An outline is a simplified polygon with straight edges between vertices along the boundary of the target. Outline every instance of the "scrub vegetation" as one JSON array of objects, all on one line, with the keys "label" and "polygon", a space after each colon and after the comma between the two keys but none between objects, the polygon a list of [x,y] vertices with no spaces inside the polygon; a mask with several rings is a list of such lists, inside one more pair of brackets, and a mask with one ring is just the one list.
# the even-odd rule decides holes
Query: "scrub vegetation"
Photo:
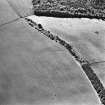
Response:
[{"label": "scrub vegetation", "polygon": [[[65,14],[65,17],[75,17],[73,16],[80,17],[84,17],[93,18],[104,19],[105,15],[105,1],[103,0],[33,0],[32,3],[33,1],[34,10],[36,15],[43,15],[43,11],[45,15],[53,15],[58,17],[59,14],[60,16],[60,17],[64,17]],[[60,14],[60,13],[64,13],[61,15]],[[45,13],[46,12],[48,13]],[[57,15],[54,15],[55,14]]]}]

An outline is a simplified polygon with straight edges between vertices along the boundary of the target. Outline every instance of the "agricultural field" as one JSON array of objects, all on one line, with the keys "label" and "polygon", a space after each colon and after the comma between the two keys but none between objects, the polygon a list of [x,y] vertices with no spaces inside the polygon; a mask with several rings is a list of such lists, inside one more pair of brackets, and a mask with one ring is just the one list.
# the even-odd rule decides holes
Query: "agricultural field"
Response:
[{"label": "agricultural field", "polygon": [[[73,6],[80,4],[80,1],[84,1],[82,3],[88,7],[89,3],[85,4],[86,0],[75,0],[75,4],[73,0],[42,0],[33,0],[35,1],[27,0],[9,0],[10,3],[12,3],[13,7],[5,0],[0,0],[0,105],[100,105],[99,99],[96,93],[87,77],[79,65],[75,61],[71,54],[63,47],[59,44],[47,38],[44,34],[33,28],[27,23],[24,18],[20,18],[19,15],[25,16],[32,15],[27,18],[31,19],[37,23],[40,23],[44,28],[52,33],[61,37],[65,40],[72,43],[75,48],[90,62],[92,68],[97,74],[99,78],[102,82],[105,87],[105,63],[93,63],[96,62],[101,62],[105,61],[105,39],[104,35],[105,31],[105,22],[101,20],[89,19],[74,19],[64,18],[42,17],[34,16],[34,12],[38,10],[51,10],[59,10],[69,11],[71,2]],[[91,5],[90,7],[95,9],[99,8],[99,9],[104,11],[104,6],[101,8]],[[84,8],[82,4],[79,7]],[[64,8],[60,10],[61,7],[65,7]],[[32,7],[34,3],[34,8]]]}]

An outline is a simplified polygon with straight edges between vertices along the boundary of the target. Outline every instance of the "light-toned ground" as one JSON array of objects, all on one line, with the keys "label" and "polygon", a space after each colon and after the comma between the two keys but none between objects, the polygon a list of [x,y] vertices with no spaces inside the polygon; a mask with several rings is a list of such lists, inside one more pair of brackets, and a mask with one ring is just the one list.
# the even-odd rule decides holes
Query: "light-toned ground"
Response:
[{"label": "light-toned ground", "polygon": [[[32,15],[33,14],[31,0],[17,0],[19,1],[15,0],[0,0],[0,28],[1,26],[1,25],[7,23],[16,19],[20,17],[17,15],[22,15],[24,17],[25,16]],[[12,5],[12,9],[11,7]]]},{"label": "light-toned ground", "polygon": [[59,36],[60,36],[69,42],[73,44],[84,57],[91,63],[93,63],[91,66],[93,67],[95,71],[98,75],[104,84],[105,86],[105,71],[104,73],[105,67],[105,62],[101,63],[96,63],[95,65],[94,62],[96,62],[105,61],[105,34],[104,36],[105,30],[105,22],[101,20],[91,19],[83,19],[85,18],[79,19],[67,19],[47,17],[40,17],[40,18],[36,16],[31,16],[30,18],[37,22],[42,24],[45,29],[48,30],[53,33]]},{"label": "light-toned ground", "polygon": [[38,21],[37,22],[42,24],[45,29],[50,31],[55,34],[60,36],[66,40],[70,42],[77,48],[79,52],[91,62],[103,60],[104,62],[105,58],[105,38],[104,34],[105,30],[105,22],[100,20],[99,21],[94,19],[93,20],[91,19],[76,19],[64,18],[64,19],[48,17],[47,18],[45,17],[41,17],[33,16],[31,17],[34,21]]},{"label": "light-toned ground", "polygon": [[17,18],[17,16],[14,12],[6,1],[7,0],[0,0],[0,25],[4,24],[4,23],[8,22]]},{"label": "light-toned ground", "polygon": [[[79,66],[75,63],[70,54],[63,48],[57,44],[52,41],[51,41],[41,34],[35,30],[34,30],[26,23],[24,19],[21,19],[16,22],[0,27],[0,105],[64,105],[99,105],[99,103],[96,95],[94,91],[86,77]],[[11,17],[15,17],[16,15],[9,6],[5,8],[7,9],[6,11],[4,7],[3,5],[4,5],[0,0],[0,5],[2,5],[2,15],[0,15],[3,19],[4,15],[6,15],[10,14],[3,20],[5,21],[0,20],[0,24],[1,24],[7,21],[7,19],[12,19]],[[8,7],[12,11],[8,11],[8,14],[6,14]],[[79,38],[81,38],[80,35]],[[1,9],[0,12],[1,13]]]},{"label": "light-toned ground", "polygon": [[[88,81],[85,76],[82,72],[81,70],[72,59],[71,57],[66,50],[48,39],[41,34],[40,34],[36,31],[32,30],[23,20],[20,20],[19,22],[13,23],[2,28],[0,32],[0,61],[1,87],[1,98],[0,102],[4,101],[5,102],[9,103],[9,100],[13,101],[13,104],[20,102],[20,103],[29,104],[33,104],[37,105],[37,103],[42,104],[55,103],[59,103],[64,101],[65,103],[70,103],[71,105],[86,104],[92,105],[98,103],[97,98]],[[4,85],[4,87],[1,86]]]}]

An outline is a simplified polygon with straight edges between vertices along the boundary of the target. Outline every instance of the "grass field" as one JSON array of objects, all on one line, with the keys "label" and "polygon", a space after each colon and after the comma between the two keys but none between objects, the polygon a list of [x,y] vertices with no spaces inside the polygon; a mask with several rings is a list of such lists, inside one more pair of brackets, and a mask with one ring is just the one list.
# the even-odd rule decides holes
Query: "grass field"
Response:
[{"label": "grass field", "polygon": [[[105,22],[100,20],[92,19],[94,20],[86,19],[66,19],[68,18],[61,19],[63,18],[43,17],[31,16],[30,18],[37,22],[42,24],[45,29],[48,30],[54,34],[59,36],[68,41],[69,42],[71,42],[85,58],[91,63],[95,62],[105,61],[105,39],[104,35],[105,29]],[[100,78],[104,83],[105,85],[104,78],[104,72],[105,66],[104,62],[102,64],[100,63],[92,65],[92,66],[96,67],[95,73],[96,72],[98,73]]]},{"label": "grass field", "polygon": [[[84,74],[81,69],[74,61],[70,54],[63,48],[61,46],[50,40],[42,34],[33,29],[26,23],[24,19],[21,19],[13,23],[0,27],[0,105],[64,105],[99,105],[98,99],[95,93],[88,80]],[[6,1],[0,1],[0,5],[2,5],[2,12],[0,9],[0,24],[10,21],[18,17],[15,13],[9,6]],[[48,24],[47,22],[43,21],[37,20],[37,22],[42,22],[43,26],[48,29],[52,31],[54,33],[50,26],[52,25],[54,29],[55,31],[55,29],[59,32],[61,32],[56,29],[60,28],[63,32],[63,28],[67,25],[63,23],[61,23],[65,25],[61,27],[55,27],[54,24]],[[23,8],[26,8],[30,1],[26,2],[26,7],[20,6],[23,2],[21,4],[20,0],[18,1],[20,2],[12,1],[13,5],[15,5],[18,11],[22,13],[22,14],[26,12],[22,12]],[[94,47],[94,45],[91,41],[87,41],[87,37],[85,35],[82,39],[82,35],[80,35],[77,39],[84,40],[89,44],[90,42]],[[99,66],[94,66],[94,70],[96,67],[98,72]],[[75,36],[74,40],[77,36],[76,33],[73,33]],[[97,48],[97,52],[101,50]],[[62,32],[63,33],[67,35],[69,34]],[[100,68],[103,70],[102,65]],[[89,39],[92,36],[88,36]],[[102,74],[102,71],[98,73]],[[93,53],[90,49],[88,50],[92,52]],[[104,79],[104,75],[99,75],[103,76]],[[59,26],[58,22],[57,25]],[[74,26],[71,27],[75,27],[75,24]],[[69,29],[68,27],[67,32]],[[66,40],[66,37],[62,37],[65,38]],[[27,10],[26,13],[27,15]],[[103,25],[102,28],[103,30]],[[103,32],[105,31],[100,31]],[[101,47],[100,43],[99,44]],[[84,51],[86,50],[85,48]]]},{"label": "grass field", "polygon": [[[9,24],[8,26],[3,27],[2,31],[0,31],[0,78],[1,90],[0,94],[1,100],[0,99],[1,105],[4,101],[4,104],[9,103],[10,101],[14,104],[16,102],[24,103],[25,104],[29,104],[42,103],[48,104],[48,102],[51,103],[57,103],[65,101],[65,100],[72,105],[78,104],[86,103],[90,105],[95,104],[97,104],[97,98],[90,84],[81,70],[72,59],[70,55],[66,52],[66,50],[53,42],[52,42],[42,35],[38,33],[39,32],[33,30],[22,20],[19,21],[13,24]],[[77,98],[81,96],[81,99]],[[89,97],[88,99],[86,98]]]}]

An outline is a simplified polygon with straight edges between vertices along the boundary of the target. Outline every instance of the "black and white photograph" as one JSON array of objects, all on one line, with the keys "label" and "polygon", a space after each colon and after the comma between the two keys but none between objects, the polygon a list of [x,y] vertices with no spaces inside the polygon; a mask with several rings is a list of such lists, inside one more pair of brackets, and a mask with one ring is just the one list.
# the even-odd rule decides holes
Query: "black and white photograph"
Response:
[{"label": "black and white photograph", "polygon": [[105,105],[105,0],[0,0],[0,105]]}]

